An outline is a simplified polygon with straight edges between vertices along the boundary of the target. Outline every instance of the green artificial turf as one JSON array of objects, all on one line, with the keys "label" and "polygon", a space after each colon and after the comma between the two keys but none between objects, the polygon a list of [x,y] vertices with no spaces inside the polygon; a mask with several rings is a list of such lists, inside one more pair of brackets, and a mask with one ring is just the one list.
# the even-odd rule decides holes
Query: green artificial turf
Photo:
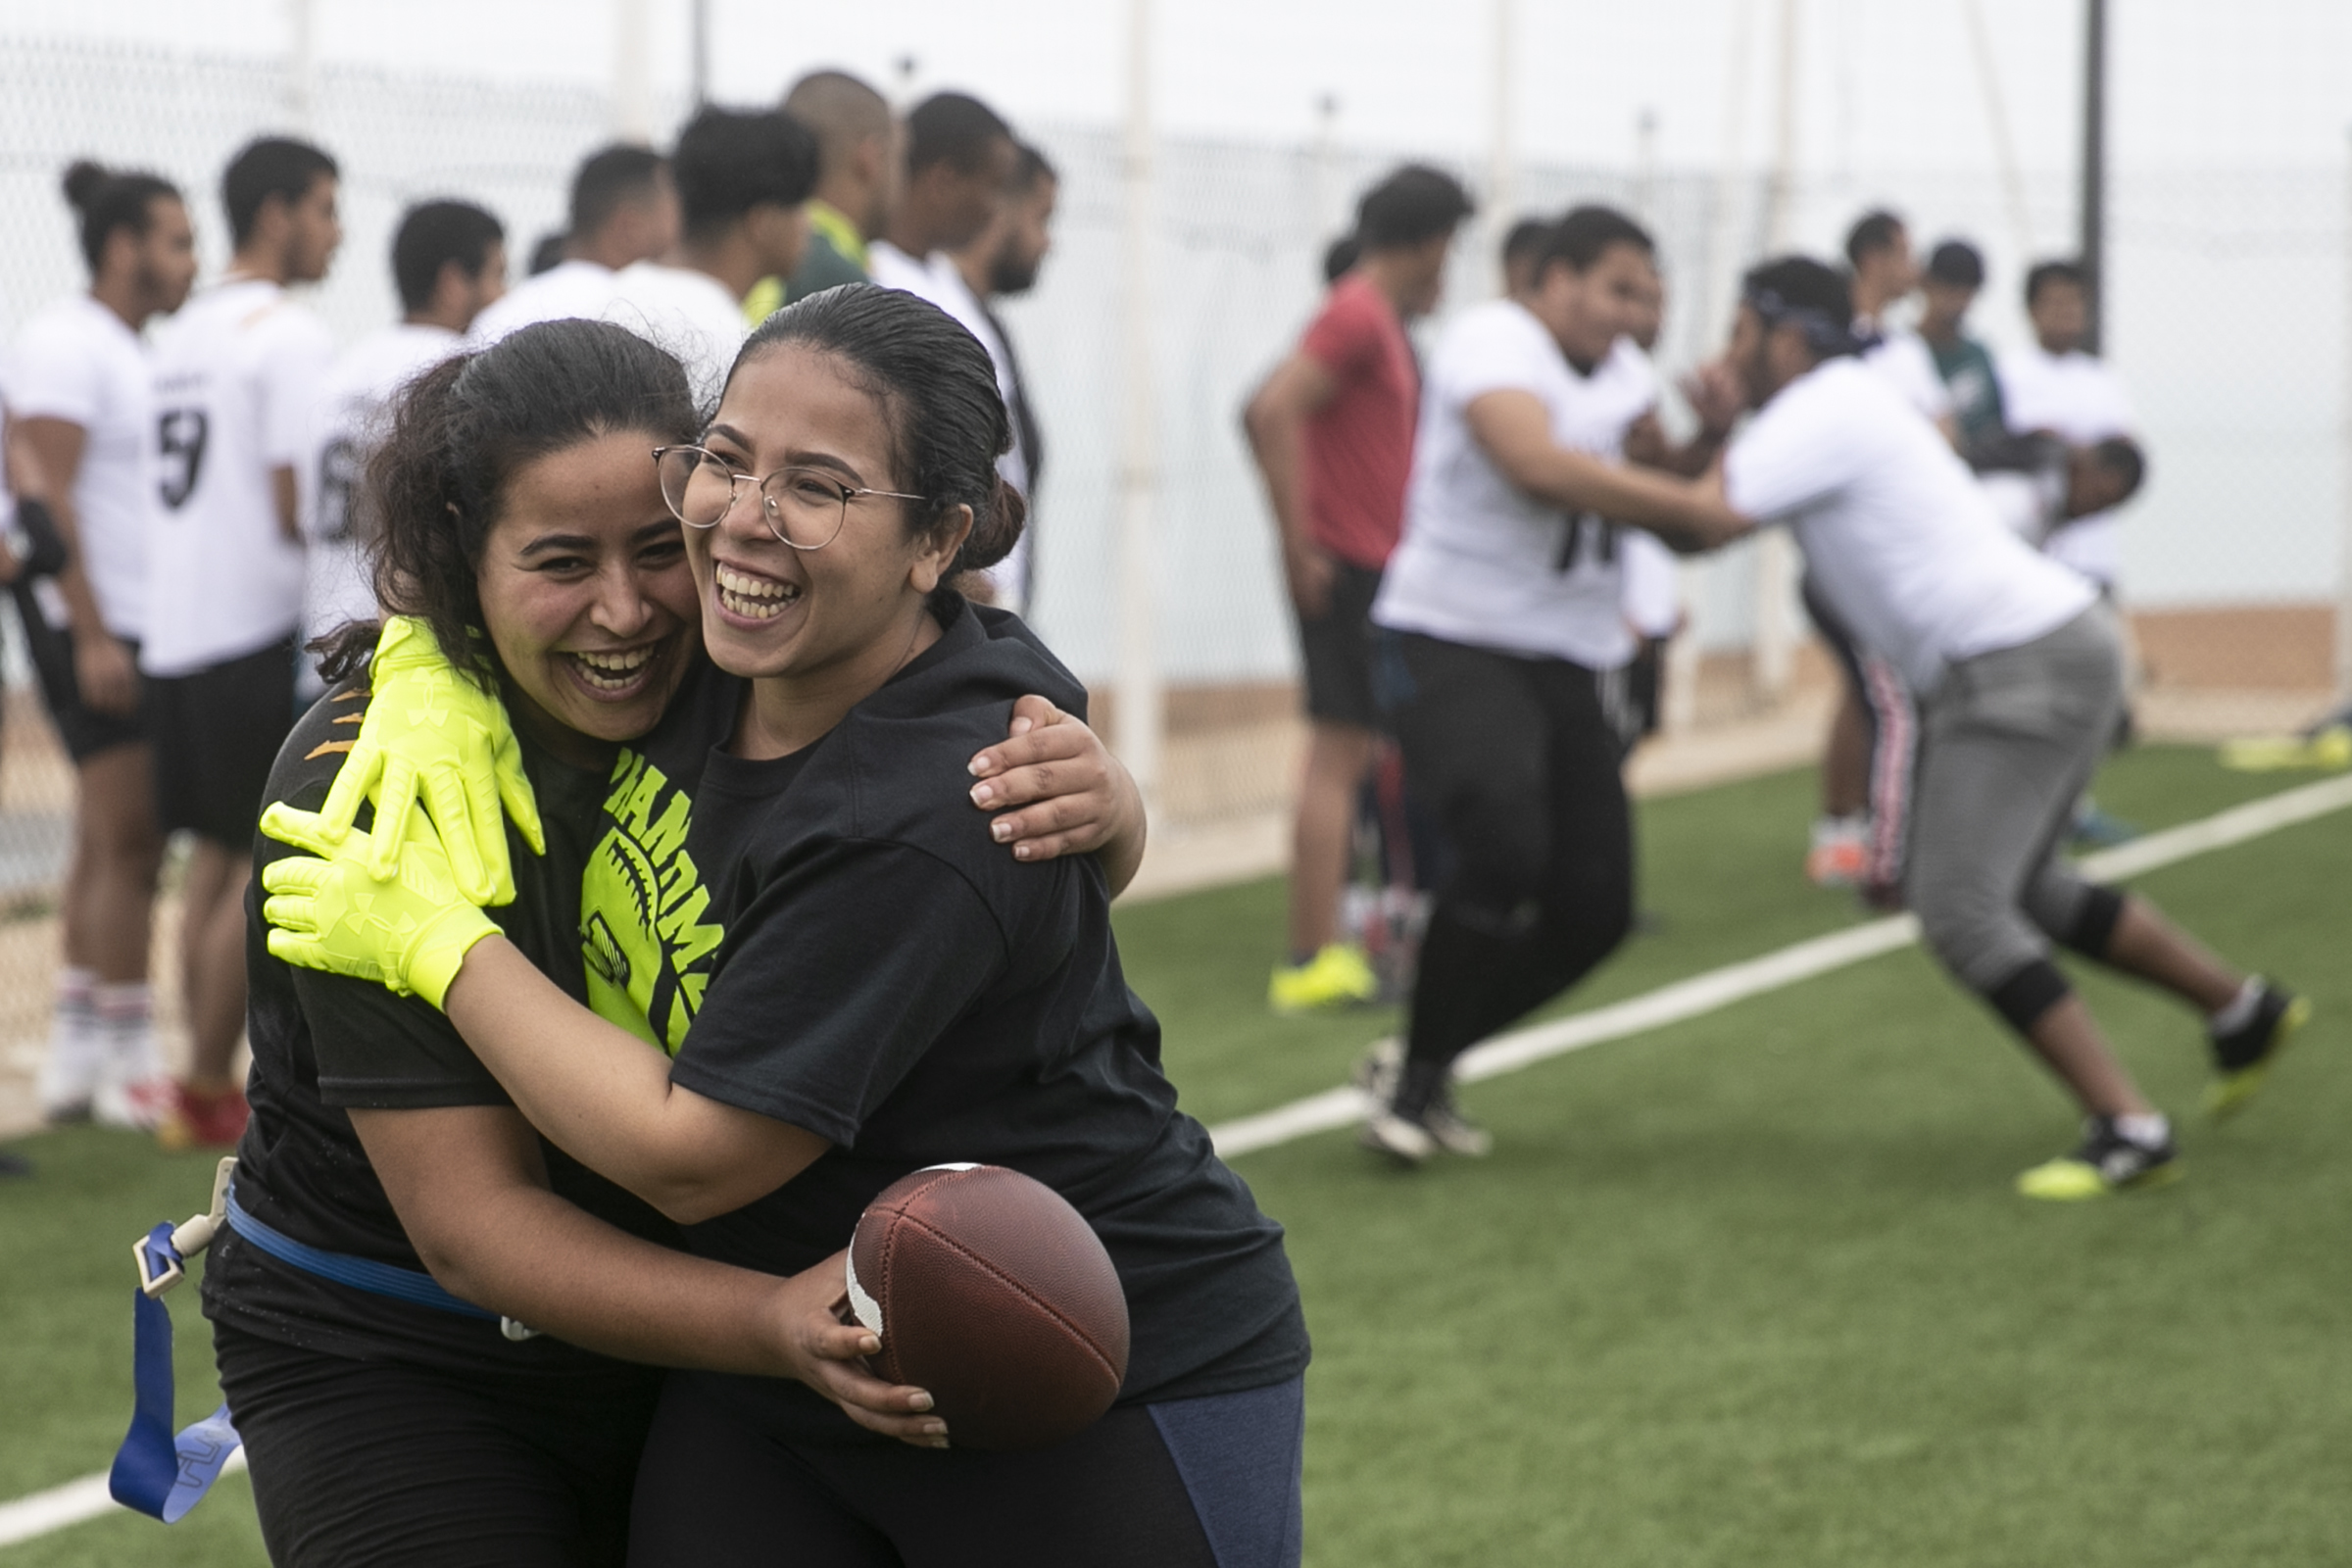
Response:
[{"label": "green artificial turf", "polygon": [[[2187,1180],[2169,1191],[2075,1207],[2031,1206],[2009,1195],[2013,1174],[2071,1141],[2068,1108],[1989,1018],[1912,951],[1466,1090],[1465,1106],[1496,1132],[1496,1154],[1398,1176],[1336,1133],[1246,1156],[1236,1164],[1289,1234],[1316,1341],[1307,1457],[1308,1562],[1320,1568],[1460,1564],[1751,1565],[2312,1564],[2340,1560],[2352,1524],[2340,1456],[2352,1446],[2352,1366],[2340,1352],[2352,1268],[2340,1237],[2352,1173],[2333,1146],[2351,1089],[2340,889],[2352,883],[2352,815],[2336,815],[2152,874],[2139,884],[2222,952],[2308,989],[2321,1010],[2270,1093],[2225,1129],[2193,1118],[2203,1070],[2195,1020],[2149,995],[2089,974],[2083,989],[2148,1089],[2180,1116]],[[202,1205],[210,1162],[82,1131],[23,1140],[38,1179],[0,1184],[0,1330],[12,1348],[0,1432],[0,1499],[103,1468],[128,1415],[129,1241],[150,1223]],[[1128,974],[1167,1026],[1166,1059],[1190,1109],[1213,1121],[1328,1087],[1394,1016],[1376,1010],[1306,1021],[1270,1018],[1262,988],[1282,932],[1281,886],[1269,881],[1119,911]],[[1658,921],[1562,1006],[1587,1007],[1852,921],[1851,901],[1806,888],[1797,874],[1812,783],[1789,774],[1644,806],[1642,903]],[[242,1477],[176,1528],[117,1516],[0,1552],[0,1565],[171,1560],[187,1568],[262,1561]],[[2147,748],[2116,760],[2098,786],[2108,810],[2154,828],[2300,782],[2224,773],[2202,752]],[[176,1294],[184,1422],[215,1401],[192,1289]]]}]

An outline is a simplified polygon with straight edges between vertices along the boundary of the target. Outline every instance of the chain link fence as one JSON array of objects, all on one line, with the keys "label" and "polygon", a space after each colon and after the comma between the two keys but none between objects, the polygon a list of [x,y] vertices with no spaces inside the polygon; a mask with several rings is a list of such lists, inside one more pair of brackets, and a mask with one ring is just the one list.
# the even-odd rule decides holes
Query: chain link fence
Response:
[{"label": "chain link fence", "polygon": [[[2285,726],[2328,705],[2340,550],[2346,270],[2345,173],[2319,168],[2127,170],[2112,183],[2109,347],[2139,407],[2154,477],[2127,526],[2125,586],[2148,670],[2142,710],[2158,732],[2203,735]],[[1153,312],[1160,481],[1155,610],[1168,716],[1163,809],[1175,825],[1275,817],[1286,804],[1298,748],[1293,636],[1270,525],[1237,422],[1246,395],[1294,343],[1320,296],[1320,257],[1361,189],[1397,160],[1369,149],[1168,137],[1159,147]],[[160,172],[190,192],[209,274],[226,259],[218,171],[245,138],[290,123],[288,78],[271,64],[18,38],[0,53],[0,339],[53,297],[84,282],[57,176],[75,156]],[[1037,292],[1006,309],[1047,434],[1048,462],[1036,509],[1039,630],[1098,689],[1115,677],[1124,163],[1115,129],[1051,123],[1028,127],[1063,176],[1054,251]],[[559,221],[573,164],[610,135],[611,102],[593,89],[498,86],[329,66],[316,75],[308,130],[342,162],[347,246],[315,303],[346,342],[395,316],[387,245],[399,212],[415,199],[459,194],[501,214],[516,258]],[[1512,218],[1600,199],[1637,211],[1656,231],[1670,297],[1661,367],[1677,374],[1720,342],[1734,277],[1776,228],[1768,181],[1755,174],[1531,164],[1513,172],[1514,210],[1482,214],[1456,258],[1449,306],[1492,292],[1494,241]],[[1924,170],[1910,175],[1805,177],[1788,190],[1777,229],[1825,254],[1866,205],[1906,213],[1917,243],[1965,234],[1985,251],[1993,272],[1974,324],[1997,345],[2026,340],[2019,291],[2029,260],[2066,251],[2075,202],[2067,175],[2031,174],[2017,190],[1987,172]],[[47,915],[66,856],[72,781],[41,717],[12,627],[0,787],[0,1030],[21,1057],[41,1029],[56,937]],[[1682,724],[1716,731],[1773,710],[1756,677],[1758,628],[1797,612],[1769,593],[1750,546],[1686,567]],[[1797,686],[1820,699],[1827,675],[1800,657]]]}]

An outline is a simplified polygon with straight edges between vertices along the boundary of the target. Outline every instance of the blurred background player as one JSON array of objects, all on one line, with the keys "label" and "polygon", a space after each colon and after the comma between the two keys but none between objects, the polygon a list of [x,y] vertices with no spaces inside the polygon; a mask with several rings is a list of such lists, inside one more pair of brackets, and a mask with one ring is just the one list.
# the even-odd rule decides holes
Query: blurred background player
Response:
[{"label": "blurred background player", "polygon": [[[2073,262],[2051,261],[2034,267],[2026,283],[2026,303],[2034,342],[2003,353],[1996,363],[2008,428],[2019,433],[2048,432],[2073,445],[2090,445],[2111,437],[2132,435],[2135,421],[2131,402],[2118,373],[2084,346],[2088,325],[2091,279]],[[2050,554],[2084,576],[2112,601],[2117,591],[2120,571],[2120,521],[2113,513],[2080,518],[2053,539]]]},{"label": "blurred background player", "polygon": [[819,149],[810,131],[780,110],[742,111],[706,106],[682,128],[668,166],[680,216],[678,243],[664,257],[636,262],[619,272],[605,318],[645,334],[683,361],[700,401],[712,407],[746,334],[745,299],[763,277],[790,274],[807,249],[808,227],[803,208],[815,184]]},{"label": "blurred background player", "polygon": [[600,318],[612,301],[620,270],[669,254],[678,242],[679,210],[666,160],[649,147],[616,143],[585,158],[572,180],[562,261],[533,274],[476,317],[470,335],[484,346],[525,325],[546,319]]},{"label": "blurred background player", "polygon": [[2019,1177],[2023,1195],[2060,1200],[2092,1198],[2177,1176],[2170,1123],[2142,1094],[2050,954],[2054,943],[2169,991],[2204,1014],[2216,1072],[2208,1103],[2218,1113],[2234,1108],[2262,1080],[2279,1046],[2309,1009],[2284,991],[2224,964],[2168,922],[2148,900],[2086,882],[2058,853],[2063,831],[2122,710],[2122,657],[2113,614],[2087,583],[2022,546],[2002,526],[1964,466],[1882,378],[1852,362],[1850,296],[1835,270],[1805,258],[1782,258],[1747,274],[1729,357],[1759,412],[1727,452],[1719,497],[1736,520],[1788,523],[1840,618],[1893,663],[1923,704],[1927,731],[1905,892],[1930,949],[1946,969],[2009,1023],[2073,1095],[2086,1117],[2082,1145]]},{"label": "blurred background player", "polygon": [[1011,419],[1013,448],[999,459],[999,471],[1022,493],[1029,507],[1026,522],[1011,554],[965,584],[971,596],[1029,616],[1034,613],[1036,545],[1044,455],[1042,432],[1010,333],[989,302],[1027,294],[1035,285],[1052,245],[1052,223],[1059,194],[1059,176],[1042,151],[1024,142],[1018,149],[1015,168],[991,225],[969,245],[948,253],[955,274],[988,330],[980,339],[993,357]]},{"label": "blurred background player", "polygon": [[1966,319],[1986,276],[1982,256],[1974,245],[1955,238],[1939,243],[1932,253],[1920,285],[1924,305],[1917,328],[1947,393],[1961,452],[1967,454],[2000,441],[2007,428],[1996,366],[1987,347],[1966,331]]},{"label": "blurred background player", "polygon": [[840,284],[869,280],[867,243],[884,231],[903,172],[899,127],[886,97],[863,80],[842,71],[824,70],[805,74],[787,93],[781,106],[817,137],[819,170],[816,190],[807,206],[809,236],[807,251],[788,280],[766,279],[746,303],[746,315],[756,324],[781,305]]},{"label": "blurred background player", "polygon": [[1402,530],[1421,383],[1404,323],[1433,311],[1443,292],[1447,252],[1472,204],[1458,182],[1435,169],[1408,165],[1362,196],[1353,233],[1358,258],[1332,288],[1295,352],[1274,370],[1246,406],[1243,422],[1278,526],[1285,577],[1299,629],[1310,734],[1296,808],[1290,880],[1289,957],[1269,978],[1269,1004],[1285,1013],[1371,1001],[1380,981],[1360,948],[1339,941],[1339,902],[1348,871],[1358,791],[1370,765],[1381,721],[1372,679],[1371,609]]},{"label": "blurred background player", "polygon": [[55,728],[76,771],[74,846],[61,896],[62,965],[57,975],[51,1038],[36,1090],[44,1116],[55,1122],[92,1115],[102,1123],[153,1128],[171,1107],[171,1086],[156,1056],[148,979],[153,905],[163,847],[137,659],[149,599],[149,558],[156,507],[154,369],[141,329],[184,304],[197,271],[192,224],[179,191],[159,177],[78,163],[64,176],[91,284],[36,315],[16,340],[5,379],[12,427],[71,557],[60,574],[18,589],[22,625]]},{"label": "blurred background player", "polygon": [[1854,328],[1863,345],[1863,361],[1887,378],[1920,413],[1949,429],[1951,402],[1928,349],[1917,333],[1893,314],[1918,291],[1922,280],[1906,224],[1893,213],[1878,209],[1853,223],[1846,242],[1856,313]]},{"label": "blurred background player", "polygon": [[1551,225],[1543,219],[1524,217],[1514,222],[1507,232],[1500,248],[1500,260],[1505,297],[1517,298],[1525,295],[1532,286],[1537,258]]},{"label": "blurred background player", "polygon": [[1376,1059],[1359,1070],[1375,1098],[1363,1141],[1401,1163],[1416,1166],[1438,1151],[1484,1154],[1490,1142],[1453,1107],[1449,1074],[1460,1053],[1569,988],[1616,949],[1630,926],[1633,896],[1632,834],[1617,734],[1601,705],[1601,679],[1631,660],[1612,494],[1587,480],[1615,473],[1627,432],[1651,410],[1657,391],[1643,362],[1614,352],[1642,315],[1655,251],[1643,228],[1610,208],[1572,210],[1545,238],[1528,293],[1471,308],[1451,319],[1431,356],[1403,533],[1373,606],[1383,702],[1403,753],[1408,790],[1439,815],[1453,857],[1420,950],[1400,1072],[1391,1078]]},{"label": "blurred background player", "polygon": [[183,892],[181,975],[191,1045],[190,1070],[159,1134],[170,1147],[232,1145],[244,1130],[246,1102],[230,1071],[245,1013],[245,908],[253,820],[278,748],[294,721],[295,638],[302,619],[304,564],[299,524],[299,470],[308,454],[312,412],[334,352],[328,328],[285,287],[322,279],[340,241],[335,162],[310,143],[272,137],[252,142],[227,166],[222,188],[234,248],[228,271],[184,307],[156,346],[158,489],[164,506],[154,535],[140,669],[149,677],[160,825],[195,835]]},{"label": "blurred background player", "polygon": [[304,465],[303,528],[307,552],[302,641],[305,649],[297,680],[297,700],[307,707],[326,690],[310,644],[351,621],[372,621],[379,615],[366,555],[372,533],[357,495],[367,458],[375,445],[394,394],[419,372],[459,349],[473,320],[505,292],[508,264],[503,224],[485,209],[463,201],[432,201],[409,209],[396,231],[389,258],[404,313],[400,320],[357,341],[338,357],[323,383],[314,411],[311,451]]},{"label": "blurred background player", "polygon": [[2144,482],[2146,466],[2143,451],[2131,437],[2117,436],[2086,446],[2071,446],[2048,435],[2018,436],[1988,451],[1987,459],[1978,465],[1980,485],[2010,531],[2046,553],[2051,539],[2079,519],[2103,514],[2131,500]]},{"label": "blurred background player", "polygon": [[891,205],[883,237],[867,242],[867,263],[872,282],[918,295],[948,309],[938,297],[941,270],[951,266],[937,254],[968,246],[992,222],[1018,159],[1017,142],[1008,124],[991,108],[970,95],[943,91],[926,99],[906,115],[904,138],[904,164],[897,200]]}]

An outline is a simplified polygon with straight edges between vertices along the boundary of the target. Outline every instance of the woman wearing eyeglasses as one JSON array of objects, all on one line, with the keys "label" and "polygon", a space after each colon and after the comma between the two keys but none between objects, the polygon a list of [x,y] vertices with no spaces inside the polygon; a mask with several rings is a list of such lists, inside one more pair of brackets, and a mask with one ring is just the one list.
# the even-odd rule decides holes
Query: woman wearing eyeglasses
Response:
[{"label": "woman wearing eyeglasses", "polygon": [[[642,747],[643,770],[615,777],[596,863],[617,869],[609,897],[590,887],[587,919],[610,927],[611,976],[647,1014],[635,1036],[569,998],[451,889],[450,861],[421,824],[400,843],[398,883],[373,878],[373,842],[355,832],[326,859],[279,861],[269,873],[273,948],[301,962],[379,977],[438,1001],[523,1115],[568,1153],[678,1221],[701,1258],[797,1278],[837,1259],[865,1201],[907,1171],[952,1159],[1004,1163],[1047,1182],[1089,1217],[1120,1271],[1132,1319],[1129,1380],[1110,1415],[1070,1443],[1031,1455],[933,1450],[876,1437],[801,1384],[724,1372],[670,1377],[638,1481],[635,1563],[976,1564],[1296,1562],[1306,1334],[1279,1231],[1215,1154],[1158,1068],[1158,1026],[1122,980],[1102,867],[1082,858],[1024,864],[997,850],[983,824],[943,815],[928,770],[1001,731],[1014,695],[1035,690],[1073,706],[1082,694],[1010,618],[973,610],[942,585],[1002,556],[1018,532],[1021,503],[994,474],[1007,426],[984,351],[935,307],[891,291],[845,287],[782,311],[750,339],[701,443],[659,459],[665,497],[682,520],[710,657],[739,682],[726,704],[678,706]],[[271,830],[327,847],[315,828],[280,812]]]},{"label": "woman wearing eyeglasses", "polygon": [[[661,1380],[653,1362],[808,1380],[894,1435],[926,1437],[918,1391],[886,1387],[859,1368],[865,1338],[829,1317],[841,1282],[817,1272],[785,1279],[691,1256],[666,1218],[537,1137],[435,1007],[367,981],[295,969],[266,953],[258,921],[250,934],[252,1106],[226,1229],[210,1251],[203,1290],[224,1391],[248,1448],[265,1541],[277,1564],[584,1564],[621,1561],[632,1483]],[[438,792],[453,736],[471,729],[500,757],[500,784],[435,795],[433,812],[462,846],[457,883],[490,904],[514,953],[562,994],[585,997],[611,952],[580,911],[609,796],[666,709],[719,711],[738,685],[702,657],[695,584],[648,452],[694,436],[699,417],[677,363],[617,326],[569,320],[532,327],[426,373],[406,395],[362,497],[381,524],[378,586],[394,619],[367,675],[344,678],[376,632],[348,627],[334,690],[303,721],[273,769],[271,798],[307,808],[375,781],[380,800],[405,802],[412,759]],[[1012,726],[1027,733],[982,754],[1010,849],[1041,858],[1105,843],[1113,876],[1131,871],[1141,833],[1131,788],[1082,726],[1030,698]],[[354,736],[394,722],[443,750],[391,759]],[[959,793],[973,786],[966,757],[943,770],[941,808],[989,823]],[[1057,799],[1037,800],[1037,762],[1056,769]],[[257,870],[285,853],[264,838]],[[501,793],[525,827],[500,820]]]}]

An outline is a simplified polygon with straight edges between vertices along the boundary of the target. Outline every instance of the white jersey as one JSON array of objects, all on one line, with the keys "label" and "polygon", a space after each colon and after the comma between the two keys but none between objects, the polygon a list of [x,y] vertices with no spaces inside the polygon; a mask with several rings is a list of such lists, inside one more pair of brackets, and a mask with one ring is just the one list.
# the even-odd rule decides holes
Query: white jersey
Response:
[{"label": "white jersey", "polygon": [[1793,529],[1815,585],[1863,646],[1894,662],[1914,692],[1932,693],[1950,662],[2033,641],[2080,614],[2097,596],[2079,576],[2036,553],[2003,525],[1974,476],[1945,441],[1872,369],[1848,356],[1826,362],[1783,388],[1734,440],[1726,459],[1726,496],[1734,510],[1760,522],[1785,522]]},{"label": "white jersey", "polygon": [[[84,445],[72,495],[81,562],[107,630],[119,638],[137,640],[144,632],[149,562],[156,515],[154,368],[145,343],[114,311],[81,293],[48,307],[22,329],[4,378],[8,408],[15,418],[55,418],[76,425],[84,432]],[[63,596],[51,594],[43,605],[43,614],[64,630]]]},{"label": "white jersey", "polygon": [[602,318],[614,294],[617,274],[612,270],[591,261],[570,259],[522,281],[479,313],[469,328],[468,339],[474,347],[485,347],[527,325],[554,319]]},{"label": "white jersey", "polygon": [[749,329],[740,299],[705,272],[643,261],[618,272],[612,296],[602,313],[604,318],[629,328],[668,351],[684,365],[697,399],[706,407],[713,406]]},{"label": "white jersey", "polygon": [[[938,252],[920,263],[884,240],[868,246],[873,278],[877,285],[917,295],[942,309],[973,334],[990,356],[1002,400],[1009,413],[1015,402],[1014,367],[1004,342],[951,256]],[[1017,612],[1023,610],[1021,589],[1028,577],[1029,537],[1025,531],[1004,562],[982,573],[997,591],[998,602]],[[1015,423],[1012,446],[997,460],[1000,475],[1026,499],[1030,499],[1029,459]]]},{"label": "white jersey", "polygon": [[[2102,361],[2079,350],[2055,356],[2036,346],[2002,353],[1996,360],[2006,424],[2015,432],[2051,431],[2075,446],[2132,433],[2136,420],[2120,377]],[[2096,583],[2111,586],[2121,573],[2120,517],[2111,510],[2077,518],[2050,538],[2048,552]]]},{"label": "white jersey", "polygon": [[365,337],[336,359],[314,405],[305,459],[301,468],[301,520],[307,551],[302,638],[305,644],[351,621],[374,619],[377,609],[366,559],[367,540],[358,531],[351,502],[367,457],[382,438],[394,395],[414,377],[462,347],[460,335],[444,327],[402,322]]},{"label": "white jersey", "polygon": [[1862,356],[1864,363],[1883,376],[1914,408],[1933,422],[1955,414],[1954,400],[1935,362],[1932,352],[1921,335],[1903,327],[1886,330],[1878,343]]},{"label": "white jersey", "polygon": [[188,674],[255,652],[295,630],[300,623],[304,574],[303,550],[281,528],[272,475],[278,467],[299,469],[306,458],[313,405],[334,350],[324,323],[272,281],[231,278],[199,294],[161,335],[156,352],[157,477],[162,506],[155,534],[141,668],[157,677]]},{"label": "white jersey", "polygon": [[1619,457],[1627,428],[1656,401],[1656,378],[1643,356],[1622,341],[1589,376],[1576,373],[1542,321],[1514,301],[1498,300],[1468,309],[1448,324],[1429,361],[1401,540],[1385,572],[1372,616],[1379,625],[1524,656],[1564,659],[1594,669],[1614,668],[1630,660],[1634,647],[1624,614],[1618,527],[1591,514],[1569,514],[1513,487],[1480,445],[1468,425],[1468,406],[1486,393],[1510,390],[1536,395],[1547,412],[1552,439],[1565,448],[1606,459]]}]

